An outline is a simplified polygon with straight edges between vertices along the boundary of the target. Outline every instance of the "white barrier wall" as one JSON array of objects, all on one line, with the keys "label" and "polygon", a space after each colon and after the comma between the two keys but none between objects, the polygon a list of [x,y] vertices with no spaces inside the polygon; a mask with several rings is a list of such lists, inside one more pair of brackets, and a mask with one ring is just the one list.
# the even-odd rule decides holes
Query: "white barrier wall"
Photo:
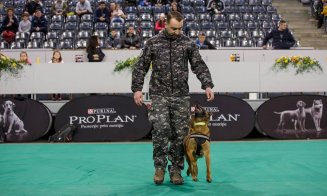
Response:
[{"label": "white barrier wall", "polygon": [[[201,55],[210,68],[215,85],[214,92],[327,92],[327,50],[279,50],[245,49],[231,48],[233,49],[209,50],[201,50]],[[0,82],[0,94],[51,93],[123,93],[130,92],[131,76],[129,72],[125,71],[121,73],[113,73],[114,65],[117,60],[123,60],[130,57],[139,55],[140,50],[103,50],[106,55],[105,62],[99,63],[75,63],[75,55],[84,55],[84,61],[86,61],[86,54],[84,50],[65,50],[61,51],[65,64],[48,64],[52,57],[53,50],[43,49],[27,50],[30,59],[33,64],[31,67],[26,67],[18,79],[2,74]],[[295,76],[294,72],[284,73],[275,73],[269,70],[273,64],[275,59],[282,56],[292,56],[294,55],[309,56],[318,60],[324,68],[324,74],[318,74],[314,73]],[[189,82],[191,92],[201,92],[199,81],[191,73]],[[12,58],[18,59],[20,50],[5,50],[0,52]],[[230,54],[236,54],[240,56],[240,62],[230,62]],[[149,88],[145,85],[144,92]]]},{"label": "white barrier wall", "polygon": [[[240,48],[228,48],[230,49],[208,50],[201,50],[200,52],[206,63],[211,61],[218,62],[230,62],[230,54],[240,54],[240,62],[269,62],[273,61],[277,58],[283,56],[291,56],[296,55],[309,56],[318,60],[322,63],[327,63],[327,50],[317,50],[301,49],[301,48],[294,50],[266,50],[255,48],[248,49]],[[106,62],[114,62],[117,60],[122,60],[132,56],[136,56],[140,54],[140,50],[110,50],[106,49],[108,50],[103,50],[106,56],[104,60]],[[26,50],[32,63],[35,64],[39,58],[41,63],[47,63],[51,60],[53,51],[48,49],[30,49]],[[87,61],[86,54],[85,50],[62,50],[61,53],[62,53],[63,61],[67,63],[75,62],[75,55],[82,55],[85,63]],[[0,52],[10,57],[18,59],[21,50],[3,50]]]},{"label": "white barrier wall", "polygon": [[[130,93],[131,79],[131,74],[128,70],[118,73],[114,73],[114,62],[105,62],[103,63],[74,63],[52,64],[36,64],[25,68],[17,79],[9,75],[2,74],[0,82],[0,94],[31,94],[54,93]],[[207,64],[211,72],[215,86],[214,91],[217,92],[327,92],[327,63],[322,64],[325,73],[313,73],[301,75],[295,75],[293,71],[288,72],[276,73],[270,70],[274,62],[220,62],[208,61]],[[190,92],[202,92],[200,83],[197,79],[195,75],[190,72],[189,82]],[[148,87],[149,77],[147,75],[143,91],[147,93]]]}]

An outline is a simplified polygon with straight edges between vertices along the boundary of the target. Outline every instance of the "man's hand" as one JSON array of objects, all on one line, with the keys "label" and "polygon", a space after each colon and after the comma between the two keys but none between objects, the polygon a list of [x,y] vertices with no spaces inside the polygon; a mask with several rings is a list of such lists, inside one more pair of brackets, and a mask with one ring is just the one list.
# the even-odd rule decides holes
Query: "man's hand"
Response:
[{"label": "man's hand", "polygon": [[141,91],[136,91],[134,94],[134,102],[137,104],[135,105],[142,106],[143,100],[143,95]]},{"label": "man's hand", "polygon": [[214,94],[211,88],[209,87],[207,87],[205,91],[207,97],[207,101],[212,101],[214,98]]}]

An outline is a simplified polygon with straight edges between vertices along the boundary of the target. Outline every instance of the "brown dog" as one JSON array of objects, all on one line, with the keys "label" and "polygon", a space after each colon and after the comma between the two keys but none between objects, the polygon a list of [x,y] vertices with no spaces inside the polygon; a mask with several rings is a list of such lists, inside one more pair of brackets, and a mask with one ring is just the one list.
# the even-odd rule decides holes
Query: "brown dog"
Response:
[{"label": "brown dog", "polygon": [[207,170],[206,177],[208,183],[212,181],[211,173],[210,160],[210,131],[208,127],[208,123],[210,118],[210,114],[203,108],[197,104],[195,106],[194,113],[191,118],[191,123],[189,131],[189,134],[185,137],[184,142],[184,149],[187,162],[189,166],[187,172],[188,177],[191,174],[193,181],[198,181],[198,172],[197,159],[205,156]]}]

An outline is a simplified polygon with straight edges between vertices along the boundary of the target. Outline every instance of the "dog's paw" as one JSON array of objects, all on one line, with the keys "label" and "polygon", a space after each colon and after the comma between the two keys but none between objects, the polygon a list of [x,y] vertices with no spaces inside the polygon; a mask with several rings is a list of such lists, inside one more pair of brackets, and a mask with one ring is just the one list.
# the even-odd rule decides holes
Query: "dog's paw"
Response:
[{"label": "dog's paw", "polygon": [[187,176],[190,176],[190,172],[188,168],[187,172]]},{"label": "dog's paw", "polygon": [[198,178],[197,177],[193,177],[193,181],[198,181]]},{"label": "dog's paw", "polygon": [[211,178],[207,178],[207,182],[210,183],[212,182],[212,179]]}]

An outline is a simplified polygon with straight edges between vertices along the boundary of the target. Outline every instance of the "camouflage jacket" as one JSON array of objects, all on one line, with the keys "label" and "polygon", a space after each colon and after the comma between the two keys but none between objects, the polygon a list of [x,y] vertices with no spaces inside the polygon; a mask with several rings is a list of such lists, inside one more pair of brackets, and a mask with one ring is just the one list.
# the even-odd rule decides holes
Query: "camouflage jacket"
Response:
[{"label": "camouflage jacket", "polygon": [[196,74],[202,85],[202,89],[214,86],[212,82],[211,75],[207,66],[201,57],[197,45],[188,37],[182,34],[180,37],[176,38],[171,37],[165,30],[157,35],[151,38],[147,41],[139,60],[136,64],[132,74],[132,86],[131,88],[133,92],[142,91],[145,76],[149,69],[152,62],[152,71],[149,90],[150,95],[169,96],[184,96],[189,94],[188,77],[188,60],[190,63],[192,72]]}]

